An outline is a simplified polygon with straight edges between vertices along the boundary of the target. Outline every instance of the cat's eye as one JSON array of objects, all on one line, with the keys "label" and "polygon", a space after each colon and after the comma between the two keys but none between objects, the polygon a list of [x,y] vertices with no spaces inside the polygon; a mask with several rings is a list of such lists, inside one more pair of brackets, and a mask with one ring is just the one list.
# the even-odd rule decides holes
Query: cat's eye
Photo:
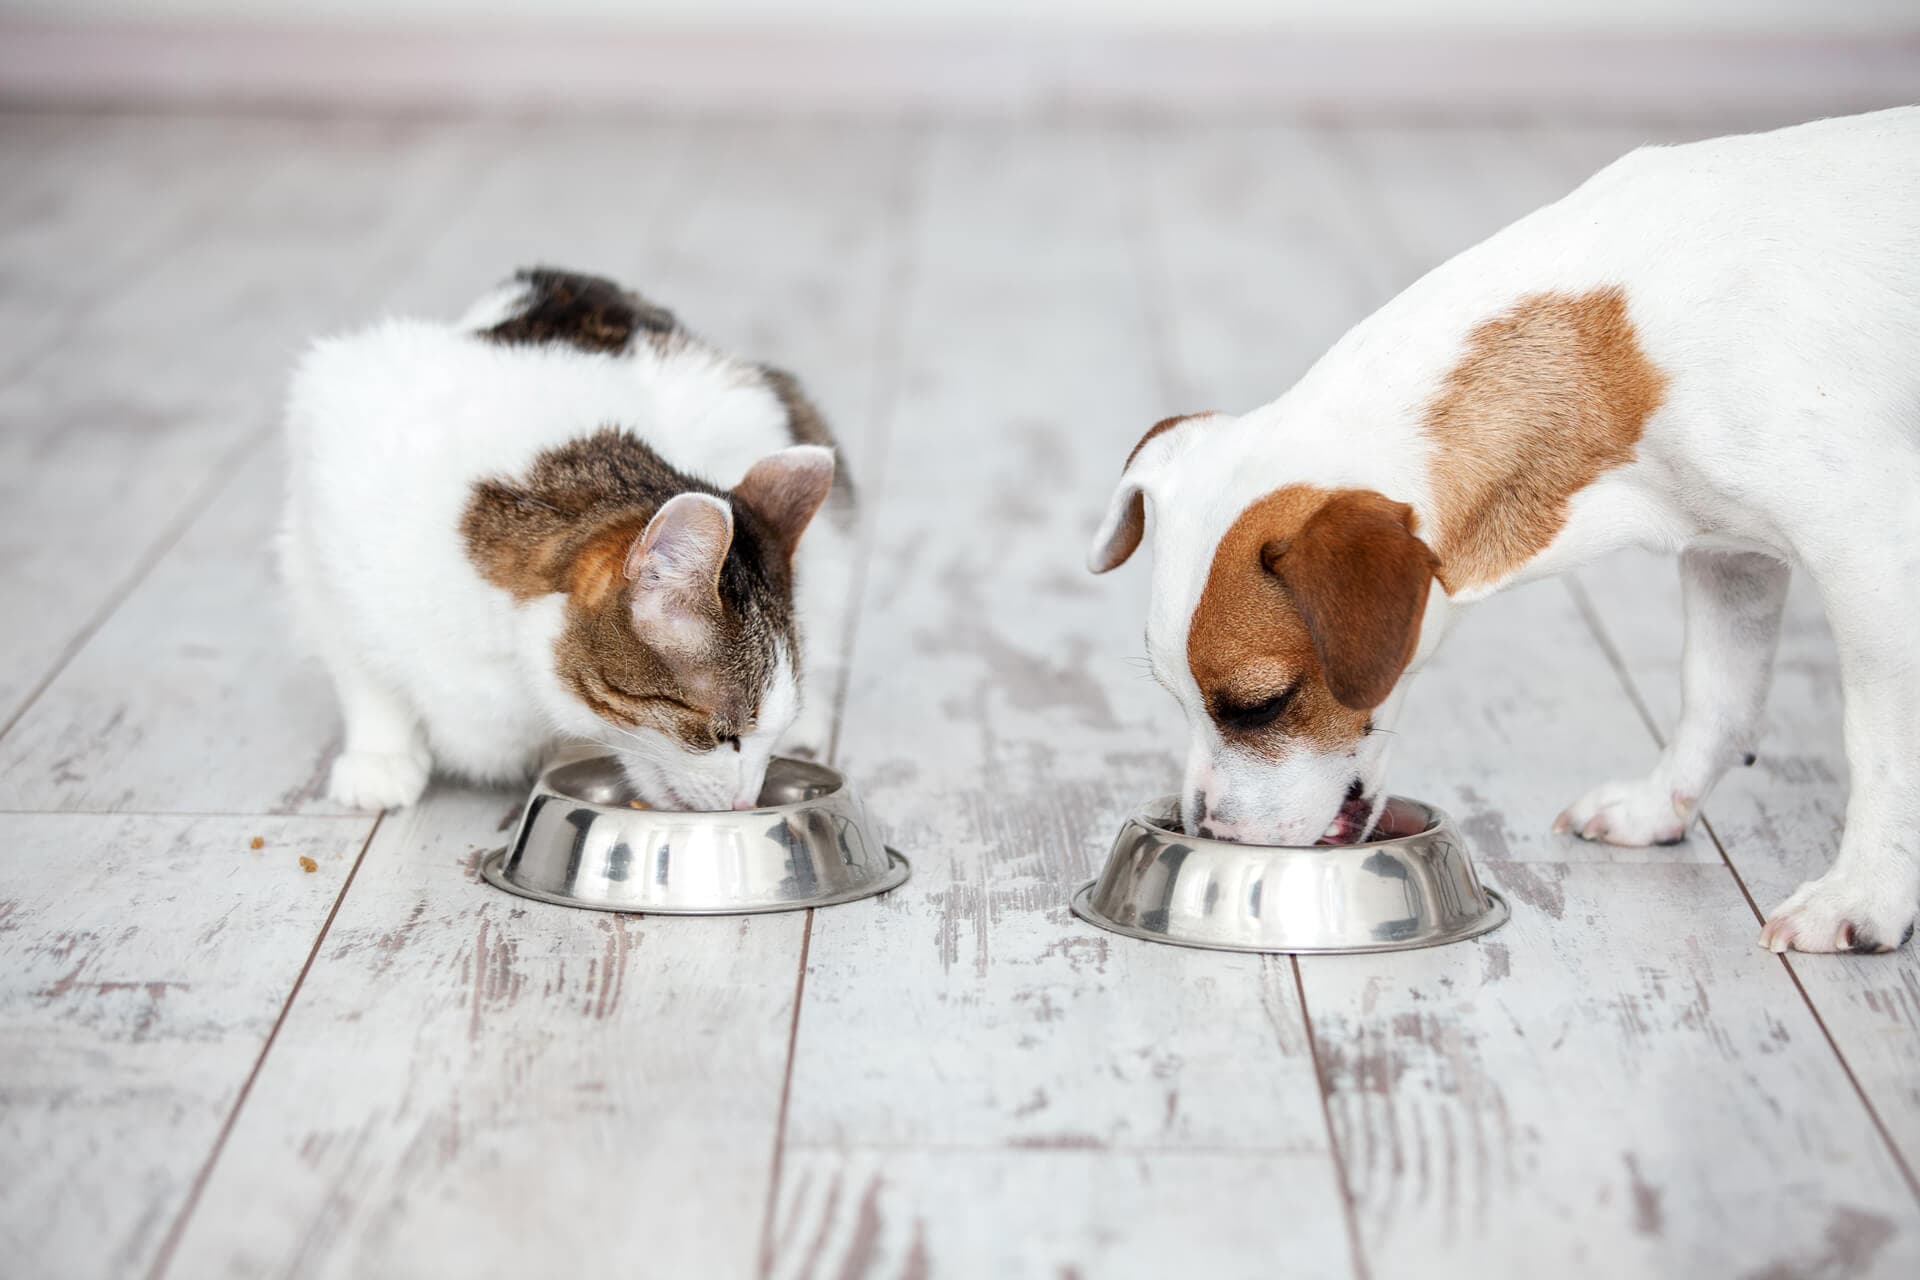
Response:
[{"label": "cat's eye", "polygon": [[1299,686],[1297,681],[1273,696],[1251,703],[1236,702],[1229,695],[1215,695],[1215,715],[1224,726],[1243,731],[1255,731],[1270,726],[1284,714],[1296,696]]}]

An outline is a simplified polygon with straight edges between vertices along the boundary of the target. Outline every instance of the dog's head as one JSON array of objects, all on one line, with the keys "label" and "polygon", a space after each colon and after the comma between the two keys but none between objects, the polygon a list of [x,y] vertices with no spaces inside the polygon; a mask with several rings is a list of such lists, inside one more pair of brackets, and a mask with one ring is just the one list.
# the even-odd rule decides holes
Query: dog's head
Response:
[{"label": "dog's head", "polygon": [[1352,460],[1275,456],[1262,425],[1219,415],[1197,415],[1158,423],[1135,447],[1089,554],[1090,569],[1104,573],[1130,558],[1152,525],[1155,557],[1146,645],[1153,672],[1183,706],[1191,731],[1181,812],[1188,833],[1260,843],[1298,844],[1359,839],[1377,810],[1386,726],[1430,609],[1445,607],[1445,593],[1430,591],[1437,559],[1417,535],[1413,508],[1351,481]]}]

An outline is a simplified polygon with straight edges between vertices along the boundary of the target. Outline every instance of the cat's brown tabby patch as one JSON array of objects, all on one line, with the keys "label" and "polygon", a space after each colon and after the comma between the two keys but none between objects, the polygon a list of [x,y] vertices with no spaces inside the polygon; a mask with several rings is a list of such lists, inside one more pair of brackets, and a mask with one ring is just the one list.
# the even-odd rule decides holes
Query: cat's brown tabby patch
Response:
[{"label": "cat's brown tabby patch", "polygon": [[[524,601],[550,594],[566,595],[566,624],[555,646],[556,671],[583,702],[612,724],[661,729],[697,750],[708,749],[752,724],[780,648],[798,656],[789,549],[772,524],[741,498],[677,470],[631,433],[609,427],[540,453],[523,477],[477,482],[460,526],[469,558],[486,579]],[[705,493],[729,503],[734,531],[718,574],[704,641],[695,652],[666,652],[647,643],[636,629],[633,610],[635,586],[624,570],[634,545],[662,504],[682,493]]]},{"label": "cat's brown tabby patch", "polygon": [[629,351],[637,334],[670,335],[678,329],[673,313],[606,278],[548,268],[533,268],[517,271],[513,280],[526,289],[515,315],[481,332],[487,339],[506,344],[536,344],[559,342],[587,351],[612,354]]}]

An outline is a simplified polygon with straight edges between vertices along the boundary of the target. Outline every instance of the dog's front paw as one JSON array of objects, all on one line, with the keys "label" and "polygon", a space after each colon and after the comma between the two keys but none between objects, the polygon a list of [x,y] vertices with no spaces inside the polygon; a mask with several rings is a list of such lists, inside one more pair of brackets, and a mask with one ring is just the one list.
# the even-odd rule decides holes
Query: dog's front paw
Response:
[{"label": "dog's front paw", "polygon": [[1760,936],[1760,945],[1773,951],[1887,953],[1905,944],[1915,935],[1916,905],[1912,892],[1877,883],[1868,877],[1847,877],[1831,871],[1827,876],[1805,883],[1769,915]]},{"label": "dog's front paw", "polygon": [[1631,782],[1612,782],[1593,789],[1557,817],[1553,825],[1553,832],[1573,834],[1583,839],[1624,846],[1670,845],[1685,840],[1687,828],[1698,806],[1695,799],[1658,778],[1647,778]]},{"label": "dog's front paw", "polygon": [[409,805],[418,800],[427,785],[432,762],[423,754],[389,754],[365,752],[345,752],[336,759],[331,771],[329,793],[334,802],[350,808],[366,810],[394,809]]}]

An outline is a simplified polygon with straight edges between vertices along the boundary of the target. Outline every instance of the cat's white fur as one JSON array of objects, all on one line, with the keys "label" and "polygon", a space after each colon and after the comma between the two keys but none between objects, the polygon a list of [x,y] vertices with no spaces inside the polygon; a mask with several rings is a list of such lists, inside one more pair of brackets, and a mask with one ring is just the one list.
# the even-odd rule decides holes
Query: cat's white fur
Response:
[{"label": "cat's white fur", "polygon": [[459,527],[476,479],[522,474],[539,452],[608,424],[629,428],[674,467],[726,488],[735,485],[755,461],[793,444],[784,408],[773,392],[723,355],[694,342],[663,353],[645,341],[621,357],[587,353],[564,345],[501,345],[478,338],[473,330],[500,318],[509,295],[485,297],[455,324],[394,319],[315,345],[295,371],[287,415],[289,486],[280,550],[297,635],[328,668],[341,705],[346,737],[331,774],[331,798],[356,809],[404,806],[419,798],[434,768],[480,781],[522,780],[557,741],[592,740],[617,751],[641,795],[656,803],[711,810],[753,803],[773,749],[823,750],[838,673],[836,631],[847,587],[850,535],[823,511],[801,539],[795,562],[795,603],[806,654],[803,674],[784,653],[742,749],[692,753],[664,734],[629,730],[602,720],[569,692],[554,671],[554,643],[562,625],[564,598],[557,594],[522,603],[484,579],[469,558]]}]

